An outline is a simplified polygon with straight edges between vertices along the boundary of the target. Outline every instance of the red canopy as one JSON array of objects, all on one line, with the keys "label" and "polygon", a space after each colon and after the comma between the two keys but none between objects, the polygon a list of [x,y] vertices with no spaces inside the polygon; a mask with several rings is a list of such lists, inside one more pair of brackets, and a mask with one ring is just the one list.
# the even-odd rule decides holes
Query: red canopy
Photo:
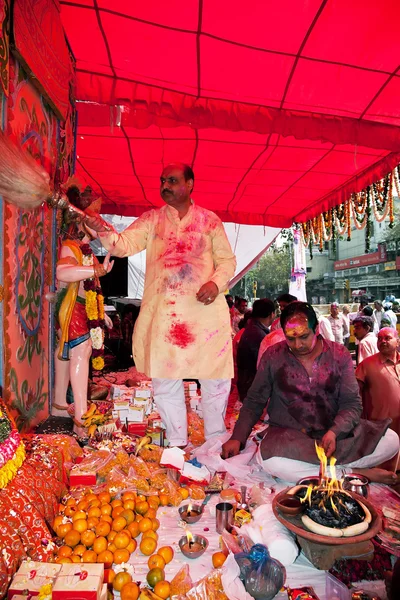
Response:
[{"label": "red canopy", "polygon": [[305,220],[337,204],[389,172],[400,160],[400,77],[398,33],[400,22],[397,0],[376,1],[354,0],[251,0],[148,0],[136,3],[130,0],[62,0],[62,18],[77,64],[78,133],[78,174],[103,192],[103,212],[136,216],[153,206],[160,206],[159,178],[163,165],[178,161],[192,164],[196,177],[194,199],[203,206],[216,211],[224,221],[284,227]]}]

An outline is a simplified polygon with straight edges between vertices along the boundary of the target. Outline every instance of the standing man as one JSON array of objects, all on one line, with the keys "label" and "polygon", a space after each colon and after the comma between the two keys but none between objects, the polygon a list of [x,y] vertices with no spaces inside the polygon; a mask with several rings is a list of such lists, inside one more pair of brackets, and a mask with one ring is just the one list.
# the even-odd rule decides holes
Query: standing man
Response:
[{"label": "standing man", "polygon": [[344,344],[344,339],[347,333],[347,324],[342,314],[339,313],[339,305],[336,301],[330,305],[330,315],[328,319],[331,325],[332,330],[334,337],[334,341],[341,344]]},{"label": "standing man", "polygon": [[343,337],[343,341],[344,345],[347,349],[349,348],[350,332],[350,318],[349,316],[350,310],[348,305],[344,305],[342,311],[342,315],[346,325],[346,332]]},{"label": "standing man", "polygon": [[390,428],[400,435],[400,364],[399,339],[397,331],[392,328],[384,328],[379,331],[377,341],[378,353],[368,357],[358,366],[355,373],[360,387],[363,406],[363,415],[365,419],[376,421],[391,418]]},{"label": "standing man", "polygon": [[362,361],[368,357],[377,353],[378,352],[376,335],[373,333],[374,321],[372,317],[368,316],[358,316],[353,320],[354,328],[354,335],[358,342],[358,347],[357,364],[360,365]]},{"label": "standing man", "polygon": [[378,300],[374,300],[374,305],[373,316],[376,322],[378,327],[378,332],[381,328],[381,322],[383,314],[384,314],[382,301]]},{"label": "standing man", "polygon": [[239,323],[248,309],[248,302],[245,298],[237,297],[236,296],[234,305],[231,311],[231,315],[232,329],[234,334],[238,333],[239,329]]},{"label": "standing man", "polygon": [[236,261],[220,219],[212,212],[195,205],[191,199],[195,175],[189,166],[182,164],[171,164],[164,169],[161,176],[160,194],[166,206],[146,212],[119,235],[98,216],[90,225],[99,232],[100,241],[117,257],[126,257],[147,249],[145,288],[140,312],[133,334],[133,354],[137,369],[152,378],[155,402],[166,428],[166,434],[170,445],[184,447],[187,443],[187,416],[182,378],[199,379],[202,387],[202,405],[206,439],[225,432],[224,418],[233,374],[233,367],[229,310],[224,294],[235,271]]},{"label": "standing man", "polygon": [[385,302],[383,306],[385,310],[385,316],[389,318],[391,323],[391,327],[395,329],[396,329],[397,325],[397,317],[393,310],[392,311],[392,306],[393,306],[391,302]]}]

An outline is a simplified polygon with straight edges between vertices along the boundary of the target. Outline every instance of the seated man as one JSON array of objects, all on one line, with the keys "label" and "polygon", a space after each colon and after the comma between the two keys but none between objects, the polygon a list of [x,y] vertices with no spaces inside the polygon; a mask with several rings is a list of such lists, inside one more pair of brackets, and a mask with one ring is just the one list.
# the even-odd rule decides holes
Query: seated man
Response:
[{"label": "seated man", "polygon": [[270,300],[265,298],[254,301],[251,317],[240,340],[237,351],[237,371],[238,375],[237,382],[237,386],[240,400],[243,401],[246,396],[255,376],[257,369],[257,359],[260,345],[262,340],[269,332],[269,328],[275,316],[275,304]]},{"label": "seated man", "polygon": [[361,315],[355,318],[353,322],[354,328],[354,335],[358,342],[357,364],[359,365],[362,361],[378,352],[376,335],[373,333],[374,325],[374,319],[370,316]]},{"label": "seated man", "polygon": [[315,449],[315,440],[322,445],[328,457],[335,454],[339,469],[361,473],[371,480],[394,485],[398,483],[396,474],[374,467],[395,456],[399,449],[399,439],[396,433],[388,428],[390,420],[373,422],[360,419],[362,405],[350,354],[342,345],[324,340],[316,334],[317,320],[315,312],[309,304],[301,302],[293,302],[282,312],[281,321],[286,340],[267,349],[262,358],[257,374],[244,402],[231,438],[223,445],[222,454],[224,458],[237,455],[244,446],[253,426],[257,423],[268,401],[269,426],[259,449],[259,462],[268,473],[287,481],[294,481],[318,473],[318,460]]}]

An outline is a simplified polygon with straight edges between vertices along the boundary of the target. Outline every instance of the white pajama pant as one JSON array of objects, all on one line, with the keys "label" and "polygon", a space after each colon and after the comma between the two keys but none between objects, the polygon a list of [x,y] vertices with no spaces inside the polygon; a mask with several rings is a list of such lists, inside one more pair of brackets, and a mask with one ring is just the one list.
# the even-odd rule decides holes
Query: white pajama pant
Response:
[{"label": "white pajama pant", "polygon": [[[166,436],[170,446],[183,446],[187,444],[188,438],[187,414],[183,380],[153,378],[154,400],[163,422],[166,427]],[[204,423],[205,439],[224,434],[226,430],[224,421],[231,385],[231,379],[200,379],[202,393],[201,402]]]},{"label": "white pajama pant", "polygon": [[[300,478],[315,476],[319,473],[319,465],[282,457],[274,457],[264,460],[262,459],[259,446],[257,453],[257,461],[266,472],[273,476],[288,482],[293,483],[297,482]],[[373,468],[393,458],[399,452],[399,438],[395,431],[388,429],[385,434],[378,443],[373,453],[365,456],[355,461],[341,465],[336,464],[336,469],[339,475],[343,471],[349,473],[358,468]]]}]

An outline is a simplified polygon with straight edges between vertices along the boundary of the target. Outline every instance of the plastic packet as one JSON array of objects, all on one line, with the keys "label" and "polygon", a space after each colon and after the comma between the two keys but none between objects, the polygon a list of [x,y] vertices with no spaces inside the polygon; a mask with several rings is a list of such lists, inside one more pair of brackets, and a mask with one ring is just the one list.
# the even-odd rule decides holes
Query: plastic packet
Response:
[{"label": "plastic packet", "polygon": [[167,475],[164,469],[157,469],[152,472],[150,478],[150,483],[151,489],[155,491],[156,495],[160,489],[161,491],[165,486],[168,479]]},{"label": "plastic packet", "polygon": [[189,489],[191,499],[194,500],[202,500],[204,499],[206,495],[204,490],[201,486],[193,484],[191,484],[188,489]]},{"label": "plastic packet", "polygon": [[171,600],[182,600],[186,598],[186,594],[193,588],[193,583],[190,574],[189,567],[186,563],[178,572],[172,580],[170,584],[170,596]]},{"label": "plastic packet", "polygon": [[162,488],[161,492],[169,495],[171,505],[176,507],[180,505],[182,501],[182,497],[178,490],[180,489],[177,484],[169,479],[167,479],[163,488]]},{"label": "plastic packet", "polygon": [[151,475],[149,469],[143,459],[139,457],[131,455],[129,458],[129,467],[132,467],[135,471],[138,476],[146,478],[150,478]]},{"label": "plastic packet", "polygon": [[266,547],[261,544],[256,544],[251,549],[249,553],[242,553],[235,555],[235,559],[240,568],[240,577],[244,583],[246,591],[256,600],[272,600],[283,586],[284,580],[284,570],[279,562],[271,558]]},{"label": "plastic packet", "polygon": [[227,550],[235,554],[242,552],[244,550],[239,544],[238,538],[230,533],[226,530],[224,529],[221,535],[222,540]]},{"label": "plastic packet", "polygon": [[163,448],[162,448],[158,446],[152,446],[154,447],[146,448],[142,448],[139,452],[139,457],[142,458],[145,462],[150,463],[154,463],[159,464],[162,456]]},{"label": "plastic packet", "polygon": [[195,584],[192,588],[186,595],[187,600],[229,600],[223,589],[221,578],[221,572],[219,569],[215,569],[205,577]]},{"label": "plastic packet", "polygon": [[264,504],[270,504],[274,496],[271,488],[263,485],[264,484],[257,484],[252,486],[250,493],[250,503],[252,507],[257,507]]}]

